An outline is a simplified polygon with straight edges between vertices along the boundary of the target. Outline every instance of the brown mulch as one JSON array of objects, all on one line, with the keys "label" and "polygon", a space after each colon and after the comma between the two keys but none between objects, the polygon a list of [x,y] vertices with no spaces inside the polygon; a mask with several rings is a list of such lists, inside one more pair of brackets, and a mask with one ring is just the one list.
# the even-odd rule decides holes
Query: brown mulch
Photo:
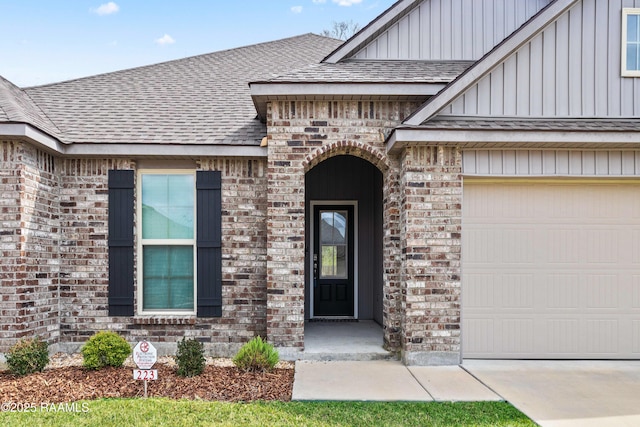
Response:
[{"label": "brown mulch", "polygon": [[[23,377],[17,377],[7,372],[0,372],[0,402],[57,403],[104,398],[127,398],[144,396],[144,381],[134,380],[131,367],[113,368],[106,368],[94,371],[75,366],[60,368],[50,369]],[[177,375],[174,366],[157,364],[153,368],[158,370],[158,380],[148,382],[148,397],[165,397],[175,399],[189,399],[236,402],[240,401],[271,400],[290,401],[291,397],[294,373],[293,369],[277,369],[267,373],[249,373],[241,371],[234,367],[222,366],[207,366],[201,375],[190,378],[184,378]]]}]

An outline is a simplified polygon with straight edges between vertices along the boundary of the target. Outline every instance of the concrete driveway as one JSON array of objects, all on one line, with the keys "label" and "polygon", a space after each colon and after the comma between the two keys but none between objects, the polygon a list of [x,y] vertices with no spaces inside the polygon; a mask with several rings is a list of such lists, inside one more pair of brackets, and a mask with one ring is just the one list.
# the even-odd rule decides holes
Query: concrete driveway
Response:
[{"label": "concrete driveway", "polygon": [[465,360],[462,367],[504,399],[542,426],[608,426],[640,426],[640,361],[493,361]]}]

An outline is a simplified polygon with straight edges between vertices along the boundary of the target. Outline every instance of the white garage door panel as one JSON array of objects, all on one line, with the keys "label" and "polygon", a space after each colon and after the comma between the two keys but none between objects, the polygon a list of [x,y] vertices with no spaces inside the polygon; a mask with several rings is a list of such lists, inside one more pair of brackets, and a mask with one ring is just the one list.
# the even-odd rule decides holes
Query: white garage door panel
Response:
[{"label": "white garage door panel", "polygon": [[584,182],[580,183],[465,183],[463,209],[463,356],[469,358],[577,358],[640,359],[640,185],[620,183],[605,185]]}]

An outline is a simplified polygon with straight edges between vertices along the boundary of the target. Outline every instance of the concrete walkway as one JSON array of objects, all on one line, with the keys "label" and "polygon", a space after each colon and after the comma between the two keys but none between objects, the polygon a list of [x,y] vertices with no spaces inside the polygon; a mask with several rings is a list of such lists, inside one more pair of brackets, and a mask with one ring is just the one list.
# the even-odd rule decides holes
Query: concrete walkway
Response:
[{"label": "concrete walkway", "polygon": [[486,400],[497,401],[502,399],[458,366],[435,367],[406,367],[400,361],[297,361],[293,391],[293,400],[338,400],[361,401],[482,401]]}]

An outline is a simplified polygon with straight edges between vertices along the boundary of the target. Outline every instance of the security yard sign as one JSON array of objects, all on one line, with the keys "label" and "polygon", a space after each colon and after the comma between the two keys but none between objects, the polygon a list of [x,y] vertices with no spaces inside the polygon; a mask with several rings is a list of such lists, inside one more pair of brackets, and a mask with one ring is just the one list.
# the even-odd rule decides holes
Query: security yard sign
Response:
[{"label": "security yard sign", "polygon": [[138,367],[140,369],[133,369],[133,376],[135,380],[144,380],[144,397],[147,398],[147,385],[149,380],[157,380],[159,371],[151,369],[157,360],[157,350],[152,344],[146,341],[139,341],[133,350],[133,358],[134,362]]},{"label": "security yard sign", "polygon": [[146,370],[150,369],[156,363],[157,359],[157,351],[155,347],[150,343],[146,341],[139,341],[133,350],[133,359],[135,363],[139,369]]}]

